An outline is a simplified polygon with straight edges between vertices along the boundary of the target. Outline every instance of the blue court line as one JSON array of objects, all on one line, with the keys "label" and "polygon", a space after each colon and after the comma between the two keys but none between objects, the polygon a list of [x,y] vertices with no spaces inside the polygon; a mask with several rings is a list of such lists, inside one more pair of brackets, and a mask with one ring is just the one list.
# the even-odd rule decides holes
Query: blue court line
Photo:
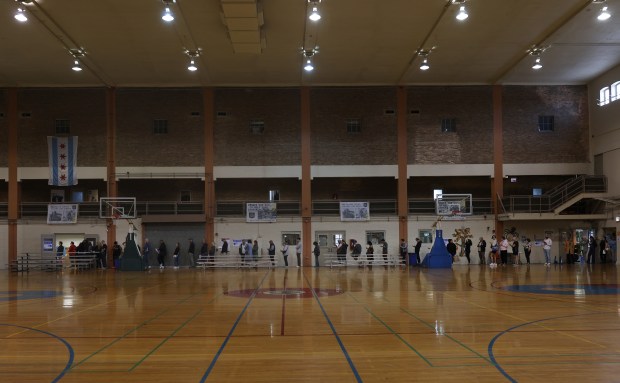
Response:
[{"label": "blue court line", "polygon": [[492,338],[488,346],[488,353],[491,361],[496,369],[508,380],[513,383],[517,383],[517,381],[505,371],[497,361],[494,355],[493,351],[493,347],[495,343],[501,336],[518,328],[541,322],[558,319],[570,318],[575,317],[595,315],[606,314],[611,314],[608,312],[600,312],[598,313],[576,314],[572,315],[553,317],[546,318],[528,322],[517,325],[502,331]]},{"label": "blue court line", "polygon": [[4,324],[0,323],[0,326],[15,327],[23,329],[35,331],[52,337],[58,340],[65,345],[69,353],[69,358],[66,365],[62,371],[52,381],[52,383],[58,382],[69,370],[73,362],[74,358],[74,351],[70,344],[64,339],[52,333],[37,329],[18,325],[8,324]]},{"label": "blue court line", "polygon": [[248,301],[238,316],[236,320],[226,337],[224,341],[218,350],[206,371],[199,382],[203,383],[206,381],[208,377],[231,337],[236,328],[245,312],[256,295],[264,281],[267,276],[272,271],[268,271],[263,277],[256,288],[253,292]]},{"label": "blue court line", "polygon": [[312,288],[312,285],[308,279],[307,275],[304,272],[304,277],[306,281],[310,287],[310,289],[320,308],[323,313],[326,320],[332,331],[346,359],[355,377],[357,382],[363,382],[353,362],[335,328],[324,308],[314,288]]}]

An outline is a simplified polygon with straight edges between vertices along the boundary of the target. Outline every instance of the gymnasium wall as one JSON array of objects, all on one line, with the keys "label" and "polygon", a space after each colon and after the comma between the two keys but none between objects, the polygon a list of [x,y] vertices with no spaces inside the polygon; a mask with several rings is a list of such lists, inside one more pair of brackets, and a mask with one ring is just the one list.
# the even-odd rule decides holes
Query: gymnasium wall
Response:
[{"label": "gymnasium wall", "polygon": [[[202,90],[197,88],[163,89],[117,89],[116,94],[117,128],[115,144],[117,167],[139,167],[178,166],[199,167],[204,165],[204,118]],[[215,166],[276,166],[300,164],[300,92],[298,88],[228,88],[215,90]],[[309,91],[313,165],[396,165],[396,89],[383,87],[353,87],[349,88],[314,88]],[[410,164],[477,164],[492,163],[492,86],[430,86],[408,88],[407,120]],[[588,160],[588,112],[586,86],[505,86],[503,98],[504,163],[578,163]],[[88,89],[47,88],[43,89],[19,89],[19,167],[47,167],[46,135],[54,135],[54,120],[70,119],[70,134],[79,136],[78,167],[105,166],[106,125],[104,89]],[[537,132],[538,115],[554,115],[556,130],[550,133]],[[167,134],[154,134],[154,120],[167,120]],[[454,119],[455,132],[442,132],[442,119]],[[251,121],[262,121],[265,127],[261,134],[254,134],[249,127]],[[359,120],[360,130],[352,133],[347,131],[348,120]],[[0,127],[7,125],[0,117]],[[6,135],[6,126],[0,133]]]}]

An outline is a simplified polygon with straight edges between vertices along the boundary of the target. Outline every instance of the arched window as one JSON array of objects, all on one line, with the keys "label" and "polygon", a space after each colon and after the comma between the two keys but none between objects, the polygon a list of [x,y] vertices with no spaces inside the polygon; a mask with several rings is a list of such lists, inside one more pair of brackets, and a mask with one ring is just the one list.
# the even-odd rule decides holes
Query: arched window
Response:
[{"label": "arched window", "polygon": [[605,87],[600,90],[600,94],[598,104],[600,106],[606,105],[610,103],[610,89],[609,87]]},{"label": "arched window", "polygon": [[611,102],[615,101],[620,99],[620,81],[617,81],[611,85],[611,96],[610,98]]}]

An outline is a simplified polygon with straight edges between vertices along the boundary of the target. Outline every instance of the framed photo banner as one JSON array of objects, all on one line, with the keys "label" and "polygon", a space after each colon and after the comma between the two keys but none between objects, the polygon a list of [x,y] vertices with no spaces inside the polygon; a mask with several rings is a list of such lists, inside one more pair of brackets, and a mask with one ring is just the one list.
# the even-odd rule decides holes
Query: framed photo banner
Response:
[{"label": "framed photo banner", "polygon": [[277,218],[277,203],[246,203],[246,222],[276,222]]},{"label": "framed photo banner", "polygon": [[78,209],[78,204],[57,204],[48,204],[47,223],[50,224],[73,224],[77,223]]},{"label": "framed photo banner", "polygon": [[369,208],[369,202],[340,202],[340,217],[341,221],[370,221]]}]

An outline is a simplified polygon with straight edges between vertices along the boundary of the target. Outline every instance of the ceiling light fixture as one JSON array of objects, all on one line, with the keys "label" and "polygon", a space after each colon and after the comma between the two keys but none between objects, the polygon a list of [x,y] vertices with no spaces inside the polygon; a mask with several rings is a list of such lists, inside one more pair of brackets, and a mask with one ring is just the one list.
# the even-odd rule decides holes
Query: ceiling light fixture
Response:
[{"label": "ceiling light fixture", "polygon": [[461,6],[459,12],[456,16],[456,19],[460,21],[463,21],[467,19],[468,17],[468,15],[466,11],[465,6]]},{"label": "ceiling light fixture", "polygon": [[79,72],[83,70],[81,65],[78,59],[75,59],[72,68],[73,71]]},{"label": "ceiling light fixture", "polygon": [[423,71],[430,69],[430,66],[428,62],[428,56],[430,52],[429,50],[419,50],[418,52],[418,56],[423,58],[423,60],[419,68]]},{"label": "ceiling light fixture", "polygon": [[200,56],[200,50],[192,51],[188,50],[184,53],[190,58],[190,62],[187,68],[188,70],[192,72],[197,71],[198,68],[196,64],[196,58]]},{"label": "ceiling light fixture", "polygon": [[611,15],[608,10],[608,6],[604,6],[601,10],[600,14],[597,17],[598,20],[603,21],[608,20],[611,16]]},{"label": "ceiling light fixture", "polygon": [[169,23],[173,21],[174,17],[170,9],[170,5],[174,3],[176,1],[172,0],[162,0],[163,3],[165,7],[165,10],[162,16],[162,20]]},{"label": "ceiling light fixture", "polygon": [[25,10],[21,8],[18,8],[18,9],[14,16],[15,19],[20,22],[26,22],[28,19],[25,13]]},{"label": "ceiling light fixture", "polygon": [[305,71],[310,72],[314,70],[314,66],[311,59],[318,51],[318,48],[314,47],[316,48],[306,50],[302,50],[302,53],[306,60],[305,64],[303,68]]},{"label": "ceiling light fixture", "polygon": [[312,64],[312,63],[311,59],[308,59],[305,64],[304,69],[305,71],[309,72],[313,71],[314,67]]},{"label": "ceiling light fixture", "polygon": [[321,18],[321,16],[319,12],[318,11],[318,3],[320,3],[320,0],[308,0],[309,3],[313,4],[312,8],[312,12],[310,13],[309,18],[310,20],[316,22],[320,20]]},{"label": "ceiling light fixture", "polygon": [[532,64],[532,69],[536,70],[540,70],[543,66],[541,60],[541,55],[544,51],[547,48],[543,47],[533,47],[529,52],[530,55],[535,57],[535,60],[533,66]]},{"label": "ceiling light fixture", "polygon": [[73,64],[71,69],[76,72],[79,72],[83,70],[82,64],[81,62],[81,58],[85,56],[85,50],[82,48],[77,48],[75,49],[70,49],[69,52],[73,58]]}]

